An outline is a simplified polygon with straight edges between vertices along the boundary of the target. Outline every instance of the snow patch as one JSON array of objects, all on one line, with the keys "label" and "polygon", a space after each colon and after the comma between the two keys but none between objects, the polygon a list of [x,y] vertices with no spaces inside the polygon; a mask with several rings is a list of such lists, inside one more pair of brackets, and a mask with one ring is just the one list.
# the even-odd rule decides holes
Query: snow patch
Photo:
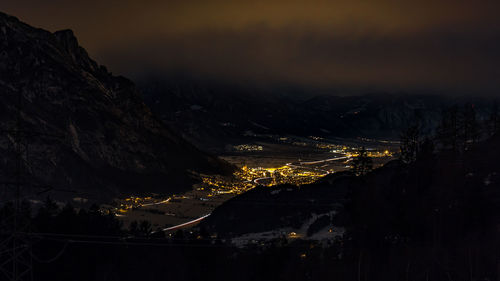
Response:
[{"label": "snow patch", "polygon": [[483,182],[485,186],[487,186],[491,184],[492,183],[492,179],[491,178],[497,174],[495,173],[491,173],[487,175],[488,176],[484,178]]},{"label": "snow patch", "polygon": [[192,106],[191,104],[190,109],[194,111],[201,110],[203,107],[199,105],[195,104],[193,105]]},{"label": "snow patch", "polygon": [[263,243],[271,240],[281,238],[311,240],[325,242],[343,237],[345,231],[345,227],[335,227],[330,225],[319,231],[309,237],[307,235],[307,231],[312,224],[320,217],[325,215],[332,216],[336,214],[336,211],[331,211],[327,213],[317,214],[312,214],[312,217],[303,224],[299,229],[291,228],[292,227],[279,228],[274,230],[262,232],[248,233],[231,239],[231,242],[237,247],[242,248],[249,245]]}]

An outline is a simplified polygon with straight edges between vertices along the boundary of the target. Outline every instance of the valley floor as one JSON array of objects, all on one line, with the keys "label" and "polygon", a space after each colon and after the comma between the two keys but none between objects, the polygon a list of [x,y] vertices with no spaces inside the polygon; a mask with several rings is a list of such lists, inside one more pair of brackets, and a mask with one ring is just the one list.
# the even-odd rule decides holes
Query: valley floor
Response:
[{"label": "valley floor", "polygon": [[[191,191],[167,197],[140,197],[132,196],[115,201],[116,206],[102,206],[114,214],[124,223],[126,228],[134,221],[150,221],[154,230],[165,230],[177,226],[188,228],[196,224],[190,221],[198,222],[226,201],[259,185],[270,186],[286,183],[299,185],[311,183],[328,174],[348,170],[350,162],[359,148],[364,147],[368,150],[374,161],[374,167],[378,167],[393,159],[398,148],[396,144],[384,141],[335,139],[328,140],[312,137],[308,138],[296,138],[287,136],[262,139],[249,144],[237,144],[231,147],[235,148],[218,156],[239,168],[232,178],[206,175],[202,175],[203,183],[195,185]],[[165,231],[172,233],[173,229]]]}]

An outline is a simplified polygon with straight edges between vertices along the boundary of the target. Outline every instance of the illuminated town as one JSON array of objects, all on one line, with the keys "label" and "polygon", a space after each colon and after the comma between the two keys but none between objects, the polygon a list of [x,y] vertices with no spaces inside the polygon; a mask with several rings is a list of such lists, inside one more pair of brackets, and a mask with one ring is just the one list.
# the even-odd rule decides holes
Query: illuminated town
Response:
[{"label": "illuminated town", "polygon": [[[160,198],[149,196],[145,197],[133,196],[115,201],[117,206],[107,209],[117,216],[123,216],[131,210],[137,209],[141,207],[153,207],[168,203],[186,201],[194,198],[200,201],[210,201],[217,197],[225,196],[226,200],[234,196],[248,191],[258,186],[273,186],[283,184],[289,184],[298,186],[312,183],[329,174],[349,169],[351,160],[358,156],[360,148],[351,146],[323,143],[314,143],[313,147],[326,151],[336,157],[313,161],[298,161],[274,167],[251,167],[244,165],[237,169],[230,178],[218,175],[201,175],[202,183],[195,185],[196,195],[190,194],[176,195],[166,198]],[[369,157],[373,158],[375,163],[379,162],[382,163],[392,159],[393,153],[389,149],[383,148],[367,148],[367,153]],[[259,147],[258,151],[263,151],[262,146],[255,146],[245,145],[243,150],[249,151],[245,148],[252,148]],[[293,142],[293,145],[297,145],[302,146],[311,144]]]},{"label": "illuminated town", "polygon": [[[353,148],[329,144],[317,144],[323,149],[330,149],[330,152],[340,156],[323,160],[313,161],[299,161],[295,163],[286,163],[285,165],[277,167],[249,167],[245,165],[235,172],[233,178],[229,179],[219,176],[203,176],[203,182],[206,186],[205,188],[210,188],[214,195],[228,193],[240,194],[249,190],[259,185],[266,186],[272,186],[282,184],[302,185],[312,183],[320,178],[329,174],[349,168],[349,163],[353,158],[358,156],[359,148]],[[390,159],[394,154],[387,149],[382,150],[369,150],[367,153],[369,157]],[[329,162],[335,162],[335,169],[328,165]]]}]

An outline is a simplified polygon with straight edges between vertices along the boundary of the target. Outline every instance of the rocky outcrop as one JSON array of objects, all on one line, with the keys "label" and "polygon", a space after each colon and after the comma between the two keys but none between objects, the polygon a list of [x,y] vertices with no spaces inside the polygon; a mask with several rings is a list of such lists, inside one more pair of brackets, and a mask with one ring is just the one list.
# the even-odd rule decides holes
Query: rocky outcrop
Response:
[{"label": "rocky outcrop", "polygon": [[5,182],[12,178],[15,162],[15,129],[20,127],[27,152],[23,150],[23,177],[30,186],[51,186],[55,188],[84,191],[102,198],[126,192],[140,193],[147,192],[171,193],[187,188],[197,179],[197,173],[226,173],[232,168],[223,161],[201,152],[171,131],[155,116],[143,102],[140,94],[132,82],[126,78],[114,76],[90,58],[69,29],[53,33],[32,27],[10,16],[0,13],[0,126],[3,133],[0,137],[0,175]]}]

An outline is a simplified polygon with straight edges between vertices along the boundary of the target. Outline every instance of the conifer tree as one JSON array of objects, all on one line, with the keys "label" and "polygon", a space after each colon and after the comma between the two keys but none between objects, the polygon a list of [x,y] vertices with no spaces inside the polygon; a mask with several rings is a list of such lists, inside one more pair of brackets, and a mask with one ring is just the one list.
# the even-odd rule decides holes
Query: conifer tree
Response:
[{"label": "conifer tree", "polygon": [[359,151],[359,155],[353,159],[351,169],[356,176],[361,176],[365,175],[370,172],[373,168],[373,163],[372,159],[368,155],[367,151],[364,146]]},{"label": "conifer tree", "polygon": [[409,126],[401,135],[400,154],[400,160],[406,163],[410,163],[415,161],[419,153],[420,145],[420,131],[417,125]]}]

